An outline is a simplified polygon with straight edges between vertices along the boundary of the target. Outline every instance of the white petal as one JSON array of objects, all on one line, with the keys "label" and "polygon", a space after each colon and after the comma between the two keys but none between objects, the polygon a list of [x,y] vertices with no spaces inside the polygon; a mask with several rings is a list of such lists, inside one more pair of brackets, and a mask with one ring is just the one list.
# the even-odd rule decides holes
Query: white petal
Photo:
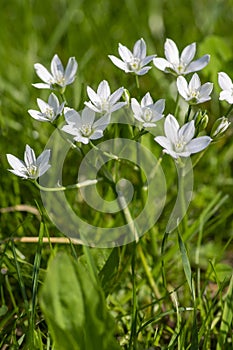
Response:
[{"label": "white petal", "polygon": [[69,124],[74,124],[78,127],[82,125],[81,117],[80,117],[79,113],[75,110],[71,108],[65,108],[64,110],[64,114],[66,122]]},{"label": "white petal", "polygon": [[185,75],[186,74],[193,72],[198,71],[202,69],[208,64],[210,59],[210,55],[205,55],[203,56],[197,60],[190,63],[187,67],[185,71]]},{"label": "white petal", "polygon": [[141,106],[143,107],[148,106],[153,104],[153,100],[149,92],[147,92],[145,96],[142,98],[141,102]]},{"label": "white petal", "polygon": [[184,99],[188,99],[189,97],[189,89],[188,84],[186,80],[183,76],[178,76],[177,80],[176,84],[177,82],[177,88],[179,93]]},{"label": "white petal", "polygon": [[165,46],[164,45],[165,51],[165,56],[168,61],[169,62],[176,65],[179,64],[179,52],[177,47],[174,41],[170,39],[166,39]]},{"label": "white petal", "polygon": [[116,57],[112,55],[108,55],[108,56],[113,63],[114,64],[119,68],[125,71],[126,72],[128,72],[127,66],[125,62]]},{"label": "white petal", "polygon": [[65,70],[64,77],[66,84],[67,85],[71,84],[74,81],[76,73],[78,68],[78,64],[75,58],[74,57],[70,57],[68,61],[68,63]]},{"label": "white petal", "polygon": [[118,102],[113,105],[111,107],[109,112],[113,112],[120,109],[120,108],[124,107],[127,103],[128,102]]},{"label": "white petal", "polygon": [[111,93],[109,85],[107,81],[105,80],[103,80],[99,85],[97,90],[97,94],[102,98],[100,99],[105,99],[107,100]]},{"label": "white petal", "polygon": [[48,105],[52,107],[55,111],[58,109],[59,105],[59,101],[57,97],[54,93],[51,93],[48,99]]},{"label": "white petal", "polygon": [[124,88],[122,87],[118,89],[110,96],[109,101],[111,105],[115,104],[121,97],[124,91]]},{"label": "white petal", "polygon": [[6,155],[8,162],[13,169],[21,171],[20,170],[20,169],[24,169],[26,170],[25,164],[24,162],[13,155],[12,154],[8,154]]},{"label": "white petal", "polygon": [[204,84],[203,84],[200,89],[200,95],[203,97],[208,97],[211,93],[213,89],[213,83],[208,82]]},{"label": "white petal", "polygon": [[102,112],[101,108],[99,108],[95,106],[90,102],[84,102],[85,106],[97,113],[101,113]]},{"label": "white petal", "polygon": [[83,124],[88,124],[90,123],[92,125],[94,121],[95,117],[95,112],[87,107],[83,109],[82,114],[82,124],[85,125]]},{"label": "white petal", "polygon": [[49,104],[42,100],[43,99],[37,98],[37,104],[43,114],[44,114],[49,107],[50,107]]},{"label": "white petal", "polygon": [[136,42],[134,46],[133,53],[134,57],[137,57],[141,59],[144,59],[146,55],[146,44],[144,40],[144,39],[141,38],[141,39]]},{"label": "white petal", "polygon": [[40,83],[36,83],[31,85],[39,89],[50,89],[51,88],[50,84]]},{"label": "white petal", "polygon": [[28,179],[29,178],[28,173],[26,167],[25,170],[20,170],[22,171],[9,169],[7,170],[14,174],[25,179]]},{"label": "white petal", "polygon": [[176,119],[173,115],[169,114],[166,118],[165,120],[164,127],[165,134],[168,139],[173,143],[177,141],[177,134],[179,129],[179,125],[177,120]]},{"label": "white petal", "polygon": [[169,139],[164,136],[158,136],[154,138],[155,141],[160,144],[163,148],[167,150],[172,151],[172,144]]},{"label": "white petal", "polygon": [[233,104],[233,100],[232,91],[230,90],[225,90],[221,92],[220,91],[220,95],[219,100],[226,100],[229,104]]},{"label": "white petal", "polygon": [[147,73],[152,67],[144,67],[138,71],[135,71],[135,74],[139,75],[143,75]]},{"label": "white petal", "polygon": [[56,80],[60,80],[61,76],[64,77],[64,69],[60,59],[59,58],[57,54],[55,54],[51,62],[51,71],[56,83]]},{"label": "white petal", "polygon": [[96,129],[90,137],[90,139],[94,139],[92,140],[98,139],[102,137],[103,137],[103,131],[98,129],[97,131]]},{"label": "white petal", "polygon": [[187,146],[187,150],[188,150],[192,153],[196,153],[203,150],[204,149],[209,145],[212,140],[209,136],[200,136],[202,137],[198,137],[190,141],[188,145]]},{"label": "white petal", "polygon": [[[38,63],[37,63],[35,64],[34,65],[34,66],[36,73],[40,79],[46,83],[51,84],[55,83],[54,82],[54,78],[52,76],[44,66]],[[36,85],[38,85],[37,83]],[[35,87],[35,84],[34,85]]]},{"label": "white petal", "polygon": [[157,100],[151,108],[152,108],[152,110],[160,114],[162,114],[164,112],[165,106],[165,99],[161,99]]},{"label": "white petal", "polygon": [[201,84],[200,78],[199,77],[197,73],[194,73],[189,83],[189,87],[190,91],[196,90],[200,88]]},{"label": "white petal", "polygon": [[145,121],[141,118],[143,114],[142,109],[140,105],[136,99],[134,98],[132,98],[131,101],[131,107],[133,112],[136,119],[140,121]]},{"label": "white petal", "polygon": [[109,125],[110,121],[110,114],[106,113],[108,114],[106,114],[95,122],[93,125],[93,128],[97,130],[102,130],[102,131]]},{"label": "white petal", "polygon": [[29,167],[31,165],[36,165],[36,159],[34,150],[28,145],[26,145],[24,155],[24,160],[26,167]]},{"label": "white petal", "polygon": [[133,55],[132,53],[127,47],[122,45],[123,44],[119,44],[118,50],[119,54],[123,61],[127,62],[131,61],[132,57],[133,59]]},{"label": "white petal", "polygon": [[146,56],[141,62],[141,66],[144,66],[151,62],[156,56],[157,55],[149,55],[151,56]]},{"label": "white petal", "polygon": [[166,59],[162,58],[157,58],[157,57],[153,59],[153,64],[154,62],[155,67],[162,71],[164,71],[167,69],[165,68],[170,68],[172,69],[173,67],[170,62],[169,63]]},{"label": "white petal", "polygon": [[224,90],[228,90],[232,88],[232,81],[230,77],[225,73],[224,72],[220,72],[219,74],[218,72],[218,82],[220,87]]},{"label": "white petal", "polygon": [[37,159],[36,162],[37,166],[44,164],[47,164],[49,160],[51,152],[50,150],[44,150]]},{"label": "white petal", "polygon": [[189,64],[193,59],[195,55],[196,51],[196,43],[193,43],[189,45],[184,48],[181,54],[181,59],[182,63]]},{"label": "white petal", "polygon": [[88,85],[87,90],[87,92],[88,96],[92,102],[93,103],[98,106],[100,103],[101,105],[101,99],[99,95],[90,87]]},{"label": "white petal", "polygon": [[41,112],[34,110],[28,110],[28,112],[32,118],[34,118],[36,120],[44,122],[51,121],[48,118],[44,116]]},{"label": "white petal", "polygon": [[183,125],[178,132],[178,138],[184,139],[186,142],[186,143],[190,142],[190,140],[194,137],[195,131],[195,127],[194,122],[193,120]]},{"label": "white petal", "polygon": [[77,136],[78,133],[79,135],[78,129],[73,125],[75,124],[67,124],[69,125],[65,125],[60,129],[63,131],[71,135],[73,135]]}]

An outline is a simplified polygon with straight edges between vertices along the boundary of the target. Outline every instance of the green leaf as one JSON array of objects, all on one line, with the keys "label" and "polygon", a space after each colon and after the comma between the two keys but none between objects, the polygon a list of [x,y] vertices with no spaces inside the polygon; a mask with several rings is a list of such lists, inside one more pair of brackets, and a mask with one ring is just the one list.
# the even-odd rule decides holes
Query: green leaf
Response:
[{"label": "green leaf", "polygon": [[55,350],[65,350],[69,349],[76,350],[94,350],[99,349],[103,350],[107,349],[118,350],[120,349],[114,338],[114,322],[107,310],[102,290],[92,278],[88,271],[82,264],[75,261],[68,255],[64,253],[57,255],[49,265],[45,281],[40,294],[40,304],[51,334],[55,342]]},{"label": "green leaf", "polygon": [[179,235],[179,231],[178,234],[178,238],[179,246],[181,254],[183,267],[187,282],[188,282],[189,287],[192,294],[193,295],[194,295],[193,293],[192,276],[191,268],[188,256],[186,249],[186,248],[180,234]]}]

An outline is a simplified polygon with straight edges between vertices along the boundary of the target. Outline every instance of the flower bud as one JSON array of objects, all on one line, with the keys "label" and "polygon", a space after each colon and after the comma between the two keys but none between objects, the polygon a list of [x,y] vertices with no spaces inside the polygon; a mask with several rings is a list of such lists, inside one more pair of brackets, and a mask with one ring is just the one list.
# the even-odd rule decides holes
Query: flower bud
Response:
[{"label": "flower bud", "polygon": [[207,126],[208,124],[209,118],[207,114],[205,114],[202,118],[200,123],[199,126],[199,131],[200,131],[204,130]]},{"label": "flower bud", "polygon": [[128,108],[130,104],[130,94],[128,90],[124,88],[124,91],[122,96],[124,101],[128,102],[127,103]]},{"label": "flower bud", "polygon": [[212,138],[216,138],[224,134],[224,133],[227,129],[229,127],[230,123],[227,118],[223,116],[223,117],[217,119],[214,124],[211,131],[211,136]]}]

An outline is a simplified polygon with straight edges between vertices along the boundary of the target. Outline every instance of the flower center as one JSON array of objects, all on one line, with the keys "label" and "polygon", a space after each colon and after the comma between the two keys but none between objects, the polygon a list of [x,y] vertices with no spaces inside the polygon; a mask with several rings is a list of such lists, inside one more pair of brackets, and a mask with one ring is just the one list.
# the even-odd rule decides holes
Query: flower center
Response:
[{"label": "flower center", "polygon": [[140,59],[135,57],[129,62],[129,66],[131,70],[132,69],[134,71],[138,71],[140,68]]},{"label": "flower center", "polygon": [[108,99],[103,98],[101,101],[101,110],[104,111],[108,112],[109,110],[110,105]]},{"label": "flower center", "polygon": [[151,109],[147,107],[146,107],[144,111],[144,112],[143,116],[145,121],[147,122],[151,121],[152,117],[153,114]]},{"label": "flower center", "polygon": [[36,165],[30,165],[27,169],[28,173],[31,177],[35,177],[37,175],[38,169]]},{"label": "flower center", "polygon": [[181,61],[179,61],[179,63],[176,68],[176,71],[179,73],[177,74],[181,74],[185,71],[186,65]]},{"label": "flower center", "polygon": [[47,107],[45,111],[45,114],[47,118],[51,120],[54,116],[54,109],[51,107]]},{"label": "flower center", "polygon": [[184,150],[186,143],[184,139],[179,139],[174,145],[175,151],[178,152],[182,152]]},{"label": "flower center", "polygon": [[93,124],[90,123],[82,125],[81,129],[80,127],[79,129],[81,133],[84,137],[87,137],[91,135],[92,133],[92,125]]}]

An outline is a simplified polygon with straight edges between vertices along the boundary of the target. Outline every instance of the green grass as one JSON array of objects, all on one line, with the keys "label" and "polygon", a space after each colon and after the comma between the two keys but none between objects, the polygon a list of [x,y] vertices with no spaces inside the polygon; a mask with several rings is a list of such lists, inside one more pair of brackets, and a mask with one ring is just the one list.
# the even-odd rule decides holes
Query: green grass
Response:
[{"label": "green grass", "polygon": [[[36,98],[47,99],[48,91],[35,89],[31,84],[39,81],[32,64],[39,62],[48,68],[53,55],[57,53],[65,65],[70,56],[75,56],[79,65],[77,78],[74,84],[67,88],[66,97],[69,105],[80,110],[87,99],[86,87],[91,86],[94,90],[103,79],[109,81],[112,92],[122,85],[128,88],[133,96],[144,96],[148,90],[154,99],[166,98],[166,114],[174,110],[175,103],[170,94],[173,77],[162,73],[153,67],[149,73],[140,80],[140,93],[136,87],[134,77],[124,73],[114,66],[108,58],[109,54],[118,55],[117,48],[119,42],[132,49],[136,40],[143,37],[147,44],[149,55],[155,52],[160,56],[164,56],[163,47],[166,37],[173,39],[180,49],[193,42],[197,42],[197,57],[207,53],[211,54],[211,62],[200,74],[202,81],[213,81],[215,85],[212,100],[204,105],[209,117],[208,133],[216,119],[225,114],[230,105],[217,99],[220,89],[217,83],[217,72],[224,71],[232,78],[233,58],[232,33],[233,1],[192,0],[156,1],[125,0],[121,2],[60,0],[43,2],[39,1],[2,0],[0,15],[0,186],[0,349],[82,349],[123,349],[132,350],[177,349],[232,350],[233,290],[232,286],[233,222],[232,198],[233,194],[233,161],[232,124],[222,139],[209,147],[194,169],[194,184],[193,197],[187,213],[186,223],[181,223],[179,230],[166,235],[165,231],[168,217],[176,198],[176,169],[172,160],[166,155],[162,162],[163,170],[166,175],[167,195],[165,208],[157,224],[142,237],[137,245],[133,243],[120,247],[106,249],[82,247],[74,242],[64,241],[65,236],[52,223],[44,210],[39,191],[30,182],[21,180],[7,171],[9,167],[5,156],[8,152],[22,159],[26,143],[33,147],[37,155],[41,153],[54,129],[50,124],[37,122],[28,115],[28,109],[37,109]],[[67,192],[67,198],[77,212],[85,219],[100,225],[113,225],[124,222],[125,216],[94,215],[87,205],[82,204],[76,192]],[[64,182],[68,184],[76,182],[78,164],[81,158],[74,152],[68,152],[64,174]],[[130,211],[135,215],[142,209],[141,192],[136,192]],[[120,175],[129,175],[130,180],[137,182],[130,164],[125,164],[117,169]],[[159,156],[158,148],[154,149],[154,142],[150,135],[143,135],[142,142]],[[107,184],[101,188],[109,201],[115,194]],[[120,129],[121,136],[128,137],[128,130]],[[109,172],[114,164],[113,160],[106,165]],[[57,323],[51,312],[58,312]],[[65,338],[61,340],[61,328]],[[34,242],[28,242],[31,237],[35,238]],[[61,262],[68,265],[66,270]],[[85,318],[79,310],[84,310]]]}]

